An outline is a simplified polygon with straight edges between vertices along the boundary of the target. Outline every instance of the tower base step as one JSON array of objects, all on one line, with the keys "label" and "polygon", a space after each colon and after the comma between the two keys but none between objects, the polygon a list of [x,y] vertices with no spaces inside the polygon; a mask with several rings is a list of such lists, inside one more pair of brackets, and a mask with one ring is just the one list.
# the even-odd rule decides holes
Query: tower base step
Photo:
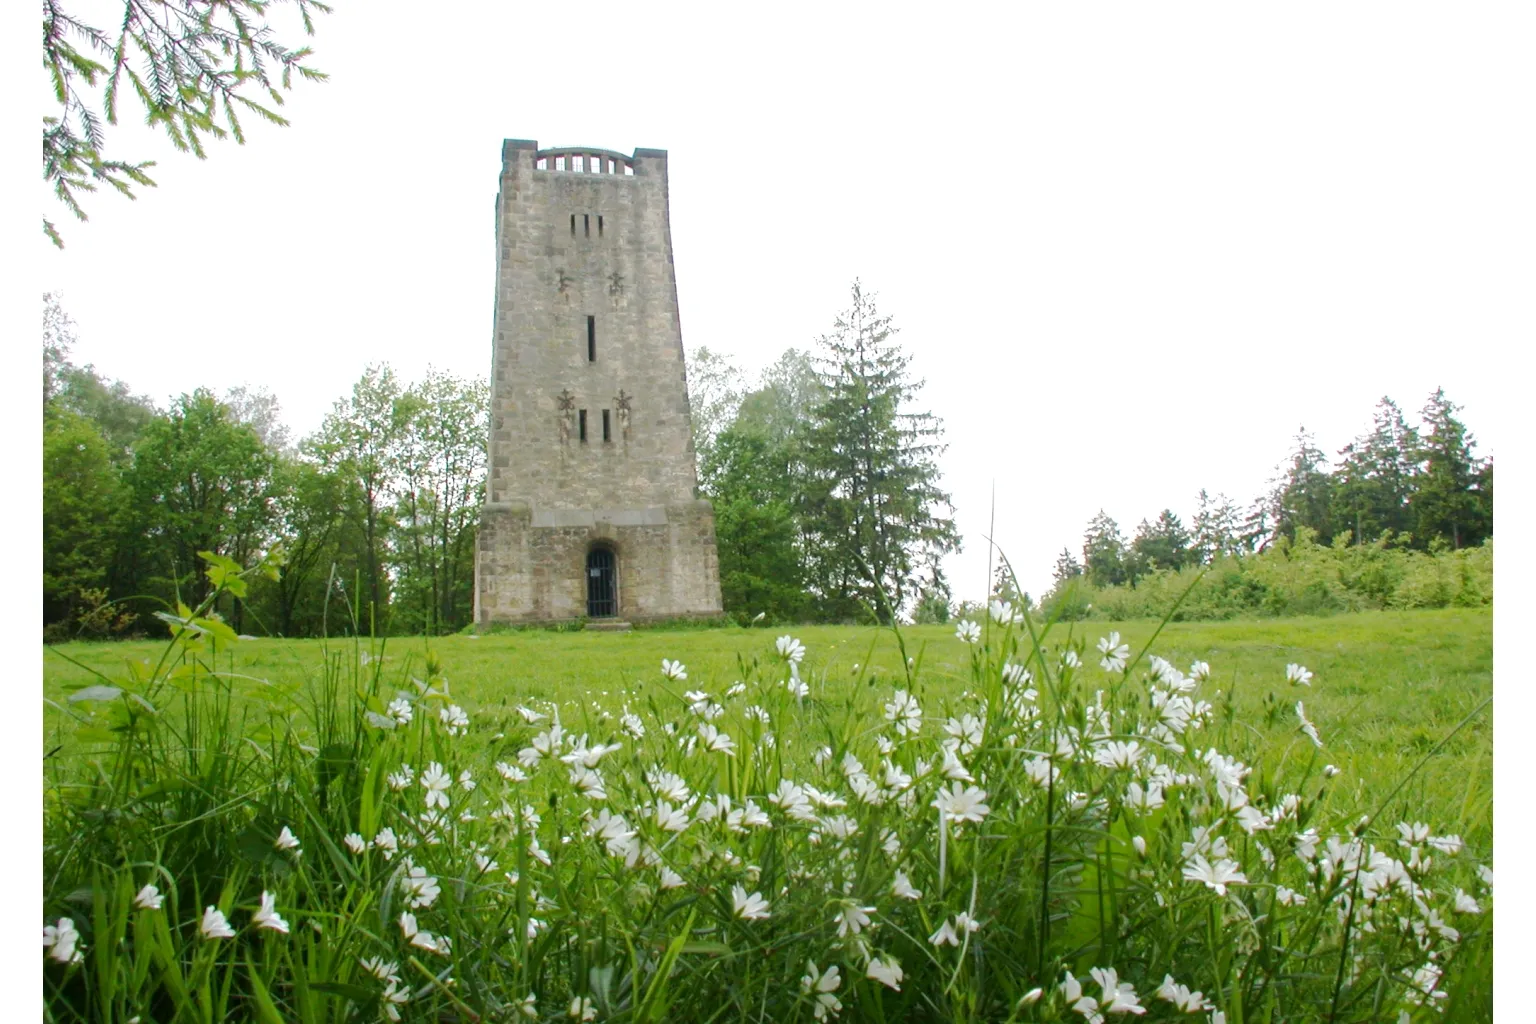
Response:
[{"label": "tower base step", "polygon": [[611,619],[602,619],[587,622],[584,628],[589,631],[610,632],[622,632],[631,630],[632,626],[630,622]]}]

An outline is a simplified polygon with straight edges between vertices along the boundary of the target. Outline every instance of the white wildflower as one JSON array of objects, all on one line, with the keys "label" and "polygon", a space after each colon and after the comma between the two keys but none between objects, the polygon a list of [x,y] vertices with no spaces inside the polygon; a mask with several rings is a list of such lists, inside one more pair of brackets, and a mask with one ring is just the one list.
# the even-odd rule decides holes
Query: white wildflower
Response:
[{"label": "white wildflower", "polygon": [[1094,763],[1107,768],[1129,769],[1134,767],[1140,760],[1144,752],[1137,741],[1132,740],[1128,742],[1111,741],[1097,745],[1094,751]]},{"label": "white wildflower", "polygon": [[1119,672],[1125,669],[1130,651],[1129,646],[1122,643],[1119,632],[1112,631],[1109,637],[1100,639],[1097,648],[1103,656],[1100,663],[1101,667],[1108,672]]},{"label": "white wildflower", "polygon": [[1201,991],[1191,991],[1187,986],[1175,983],[1171,975],[1165,975],[1165,979],[1156,992],[1157,997],[1171,1003],[1179,1010],[1186,1013],[1194,1013],[1215,1008]]},{"label": "white wildflower", "polygon": [[200,923],[199,930],[204,939],[208,940],[234,937],[235,933],[224,914],[214,906],[207,906]]},{"label": "white wildflower", "polygon": [[1115,968],[1096,968],[1091,969],[1090,974],[1101,987],[1101,995],[1099,1009],[1106,1014],[1145,1014],[1145,1008],[1140,1005],[1133,987],[1128,983],[1119,981]]},{"label": "white wildflower", "polygon": [[949,945],[954,946],[960,946],[960,941],[951,922],[947,918],[934,933],[928,937],[928,941],[935,946]]},{"label": "white wildflower", "polygon": [[398,850],[399,846],[397,838],[391,827],[385,827],[374,837],[373,844],[381,850],[384,854],[386,861],[391,860]]},{"label": "white wildflower", "polygon": [[434,760],[421,775],[421,784],[426,790],[425,802],[428,809],[435,807],[446,809],[450,806],[448,791],[454,779]]},{"label": "white wildflower", "polygon": [[776,648],[778,655],[792,664],[799,664],[805,656],[805,646],[797,639],[785,634],[776,640]]},{"label": "white wildflower", "polygon": [[284,934],[289,934],[289,925],[277,912],[275,908],[275,894],[263,890],[260,900],[260,907],[253,916],[252,921],[259,929],[275,930]]},{"label": "white wildflower", "polygon": [[895,896],[911,900],[916,900],[922,898],[922,892],[913,887],[905,872],[899,869],[896,872],[892,887],[892,891]]},{"label": "white wildflower", "polygon": [[770,917],[769,904],[758,892],[748,894],[742,885],[737,884],[732,887],[732,897],[733,913],[738,917],[744,920],[756,920]]},{"label": "white wildflower", "polygon": [[401,879],[400,888],[410,909],[418,909],[431,906],[440,893],[437,879],[419,865],[411,865],[406,876]]},{"label": "white wildflower", "polygon": [[391,789],[398,792],[407,789],[413,784],[415,779],[414,771],[409,764],[402,764],[401,769],[397,772],[387,775],[386,780]]},{"label": "white wildflower", "polygon": [[469,725],[469,720],[463,709],[455,704],[451,704],[440,710],[439,716],[447,731],[450,736],[461,736],[466,733]]},{"label": "white wildflower", "polygon": [[843,902],[834,916],[834,923],[836,923],[838,936],[842,938],[850,934],[857,935],[871,924],[870,914],[876,911],[875,907],[865,907],[853,902]]},{"label": "white wildflower", "polygon": [[1186,880],[1203,883],[1219,895],[1226,896],[1227,885],[1246,884],[1247,880],[1236,862],[1226,858],[1219,858],[1213,866],[1203,855],[1195,854],[1183,868],[1183,876]]},{"label": "white wildflower", "polygon": [[922,711],[916,699],[903,689],[897,689],[891,702],[885,703],[884,710],[886,720],[892,722],[897,733],[904,736],[917,734],[921,727]]},{"label": "white wildflower", "polygon": [[866,977],[879,982],[896,991],[900,991],[900,983],[903,979],[904,975],[898,960],[894,957],[872,958],[867,966]]},{"label": "white wildflower", "polygon": [[736,744],[730,736],[722,732],[712,725],[707,723],[701,723],[698,728],[698,733],[705,750],[724,753],[728,756],[734,756],[736,751]]},{"label": "white wildflower", "polygon": [[1060,987],[1065,1002],[1069,1008],[1083,1016],[1089,1024],[1103,1024],[1103,1017],[1098,1011],[1098,1000],[1084,994],[1081,984],[1070,972],[1066,972],[1065,977]]},{"label": "white wildflower", "polygon": [[959,754],[969,754],[981,744],[983,735],[983,722],[975,715],[968,713],[958,718],[949,718],[945,724],[945,732],[959,741]]},{"label": "white wildflower", "polygon": [[80,948],[80,935],[72,919],[67,917],[59,919],[56,925],[44,925],[42,946],[49,949],[49,957],[59,963],[81,963],[84,959],[83,952]]},{"label": "white wildflower", "polygon": [[987,792],[974,786],[962,787],[961,783],[954,782],[951,790],[939,789],[937,798],[929,805],[938,809],[947,821],[954,823],[982,821],[990,811],[989,806],[984,802],[987,798]]},{"label": "white wildflower", "polygon": [[1318,732],[1314,724],[1308,720],[1304,711],[1303,702],[1298,701],[1296,705],[1296,711],[1300,724],[1301,731],[1308,736],[1317,748],[1321,749],[1323,745]]}]

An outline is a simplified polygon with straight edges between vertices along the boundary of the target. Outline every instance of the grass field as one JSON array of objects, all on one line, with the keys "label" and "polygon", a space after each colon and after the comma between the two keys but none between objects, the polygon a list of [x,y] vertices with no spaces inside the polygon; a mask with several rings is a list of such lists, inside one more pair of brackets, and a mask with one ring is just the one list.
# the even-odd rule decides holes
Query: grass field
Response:
[{"label": "grass field", "polygon": [[[177,659],[153,642],[49,648],[45,664],[45,971],[51,1019],[395,1021],[584,1020],[1043,1022],[1097,1018],[1094,1000],[1146,1000],[1151,1019],[1313,1024],[1487,1020],[1491,1011],[1492,643],[1490,612],[1474,609],[1198,624],[1108,623],[1052,631],[1039,651],[993,623],[967,643],[950,627],[654,630],[622,634],[535,632],[387,642],[236,640],[223,624],[197,620]],[[1123,665],[1098,653],[1121,641],[1173,663]],[[1311,670],[1309,686],[1286,679],[1291,664]]]},{"label": "grass field", "polygon": [[[1380,796],[1492,693],[1492,617],[1489,609],[1358,613],[1331,617],[1167,624],[1150,650],[1182,667],[1200,659],[1212,665],[1210,688],[1230,692],[1243,715],[1261,713],[1267,695],[1274,694],[1281,709],[1290,714],[1299,695],[1324,739],[1326,759],[1347,773],[1362,804]],[[691,630],[642,630],[621,634],[540,631],[374,642],[386,683],[406,687],[408,676],[422,676],[429,652],[439,660],[453,695],[470,713],[497,717],[520,702],[555,701],[572,722],[595,704],[617,713],[620,692],[642,693],[663,686],[659,663],[667,657],[687,665],[688,681],[671,689],[701,688],[717,695],[743,674],[742,662],[771,659],[774,638],[787,630],[722,628]],[[1476,716],[1422,768],[1402,794],[1414,806],[1435,809],[1444,827],[1458,826],[1469,842],[1481,846],[1491,841],[1492,708]],[[817,626],[788,629],[808,647],[807,673],[817,697],[840,702],[862,686],[884,699],[900,678],[901,655],[892,631],[857,627]],[[324,658],[356,660],[367,642],[264,639],[241,644],[220,666],[250,679],[307,684],[319,678]],[[122,675],[128,662],[158,657],[162,643],[62,644],[45,654],[45,697],[62,702],[69,689]],[[959,695],[969,670],[969,649],[947,625],[903,628],[906,651],[916,661],[918,695],[939,710],[947,695]],[[1138,652],[1159,627],[1155,622],[1078,624],[1090,652],[1099,637],[1115,629]],[[1316,674],[1309,689],[1285,685],[1285,665],[1303,663]],[[68,744],[53,706],[43,717],[47,741]],[[1054,646],[1070,639],[1066,626],[1057,626],[1048,639]]]}]

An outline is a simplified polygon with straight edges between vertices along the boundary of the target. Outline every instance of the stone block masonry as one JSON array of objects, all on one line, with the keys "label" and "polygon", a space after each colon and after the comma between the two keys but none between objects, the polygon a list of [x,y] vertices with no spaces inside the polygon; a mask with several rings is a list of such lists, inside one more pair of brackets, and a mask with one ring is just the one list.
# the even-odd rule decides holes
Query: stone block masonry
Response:
[{"label": "stone block masonry", "polygon": [[539,150],[534,141],[506,140],[496,212],[496,288],[493,324],[489,473],[477,549],[475,605],[476,623],[535,623],[609,617],[640,621],[720,615],[721,603],[712,508],[698,494],[668,212],[666,151],[639,149],[631,156],[589,148]]}]

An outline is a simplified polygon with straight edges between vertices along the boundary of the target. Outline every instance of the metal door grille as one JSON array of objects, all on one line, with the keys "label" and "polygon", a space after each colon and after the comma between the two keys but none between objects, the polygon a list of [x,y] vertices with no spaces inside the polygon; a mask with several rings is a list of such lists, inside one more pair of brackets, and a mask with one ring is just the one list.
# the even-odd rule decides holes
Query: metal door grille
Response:
[{"label": "metal door grille", "polygon": [[614,552],[604,548],[596,548],[590,552],[587,558],[587,595],[588,617],[593,618],[611,617],[616,615],[616,581]]}]

